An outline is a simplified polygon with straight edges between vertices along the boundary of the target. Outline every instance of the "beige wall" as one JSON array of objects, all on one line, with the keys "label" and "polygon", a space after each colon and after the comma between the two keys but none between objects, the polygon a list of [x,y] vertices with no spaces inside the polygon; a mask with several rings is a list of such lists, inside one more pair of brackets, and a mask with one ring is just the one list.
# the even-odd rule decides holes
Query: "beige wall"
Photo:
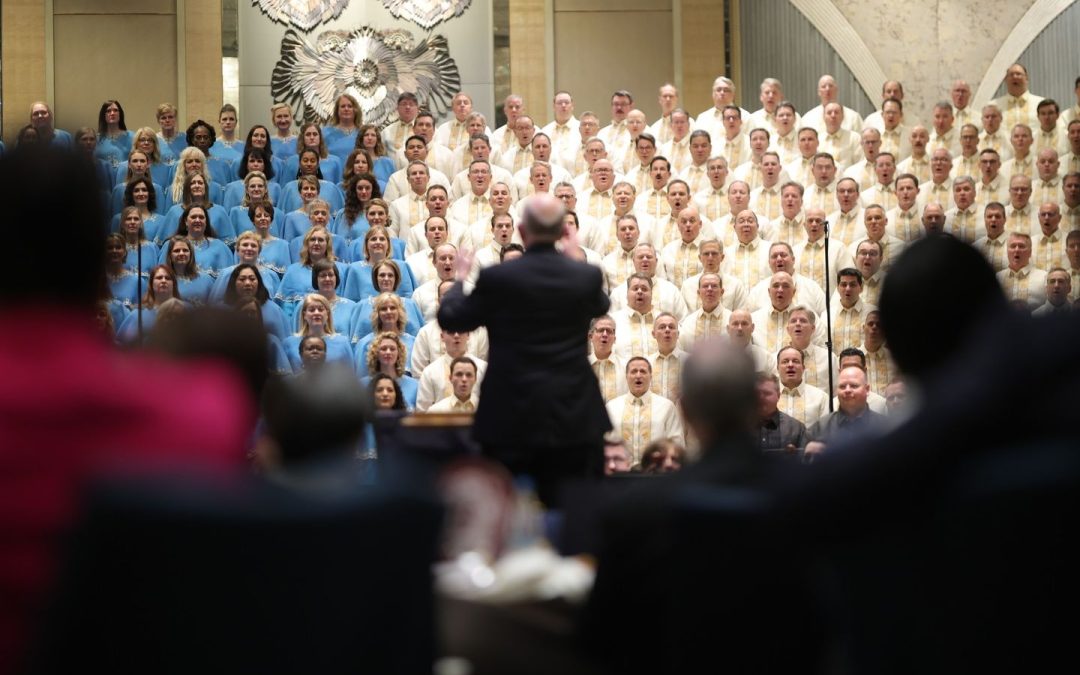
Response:
[{"label": "beige wall", "polygon": [[615,89],[627,89],[634,94],[635,106],[643,109],[650,120],[658,117],[657,89],[663,82],[675,80],[672,0],[620,0],[614,3],[603,0],[554,0],[554,57],[555,89],[567,89],[573,94],[577,113],[589,110],[596,112],[604,126],[610,119],[610,97]]},{"label": "beige wall", "polygon": [[73,129],[80,126],[95,126],[101,103],[108,99],[118,99],[125,109],[126,127],[155,126],[154,114],[156,106],[163,101],[176,101],[177,93],[176,12],[174,0],[119,1],[106,3],[87,0],[54,0],[53,45],[56,121],[59,127]]},{"label": "beige wall", "polygon": [[[182,119],[216,118],[222,100],[221,39],[221,0],[92,0],[3,0],[0,4],[2,13],[4,140],[9,143],[29,118],[29,105],[36,99],[52,100],[57,126],[70,130],[82,126],[95,126],[102,101],[112,98],[122,101],[128,129],[155,125],[155,107],[165,100],[179,105]],[[178,32],[183,30],[185,37],[178,45]]]}]

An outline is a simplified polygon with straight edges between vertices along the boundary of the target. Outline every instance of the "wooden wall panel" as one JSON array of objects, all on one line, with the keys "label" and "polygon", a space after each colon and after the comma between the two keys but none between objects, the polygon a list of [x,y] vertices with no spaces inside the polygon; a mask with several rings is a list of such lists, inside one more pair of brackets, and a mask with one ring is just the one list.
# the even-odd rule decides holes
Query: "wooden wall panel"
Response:
[{"label": "wooden wall panel", "polygon": [[2,39],[3,85],[2,97],[3,105],[3,138],[8,147],[12,146],[19,128],[29,123],[29,110],[32,102],[46,99],[45,16],[41,0],[1,0],[0,5],[0,21],[3,31]]},{"label": "wooden wall panel", "polygon": [[716,77],[724,73],[725,61],[723,38],[724,29],[723,20],[724,0],[681,0],[681,11],[680,22],[682,37],[680,46],[682,63],[682,85],[680,89],[681,104],[693,115],[712,106],[711,92],[712,84]]}]

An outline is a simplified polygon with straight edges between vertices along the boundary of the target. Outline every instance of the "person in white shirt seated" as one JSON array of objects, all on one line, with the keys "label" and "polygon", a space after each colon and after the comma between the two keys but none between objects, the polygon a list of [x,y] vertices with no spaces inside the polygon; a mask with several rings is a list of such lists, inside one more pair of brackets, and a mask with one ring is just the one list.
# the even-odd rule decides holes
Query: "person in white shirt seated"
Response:
[{"label": "person in white shirt seated", "polygon": [[605,275],[605,287],[610,295],[611,290],[626,282],[627,278],[636,271],[634,267],[633,258],[634,250],[639,242],[640,232],[637,217],[630,212],[618,218],[615,225],[618,244],[613,250],[603,257],[602,264]]},{"label": "person in white shirt seated", "polygon": [[734,345],[745,352],[753,361],[755,373],[771,373],[776,370],[770,360],[769,354],[760,346],[753,343],[753,336],[756,330],[751,313],[744,309],[737,309],[730,312],[726,329],[728,340]]},{"label": "person in white shirt seated", "polygon": [[497,264],[501,261],[503,249],[512,243],[515,230],[514,219],[507,213],[491,215],[490,222],[491,240],[489,244],[485,245],[481,248],[476,249],[470,276],[474,283],[481,269]]},{"label": "person in white shirt seated", "polygon": [[778,350],[776,366],[781,383],[781,393],[778,409],[807,425],[811,425],[821,418],[828,414],[828,402],[829,396],[823,389],[804,383],[804,365],[802,352],[794,347],[788,346]]},{"label": "person in white shirt seated", "polygon": [[534,161],[531,144],[536,132],[536,128],[531,117],[523,113],[518,117],[513,126],[514,136],[514,142],[503,148],[497,155],[494,163],[513,173],[529,167]]},{"label": "person in white shirt seated", "polygon": [[453,393],[429,406],[427,413],[448,413],[452,412],[469,413],[475,413],[479,398],[475,392],[478,374],[478,367],[476,361],[467,356],[460,356],[453,359],[450,364],[450,379]]},{"label": "person in white shirt seated", "polygon": [[884,116],[883,112],[886,102],[890,100],[903,101],[904,97],[903,85],[899,81],[891,80],[887,80],[882,84],[881,97],[882,103],[880,109],[867,116],[864,120],[863,129],[869,128],[873,128],[881,132],[884,128]]},{"label": "person in white shirt seated", "polygon": [[407,256],[406,263],[412,272],[417,288],[437,277],[432,254],[433,250],[448,240],[448,225],[444,218],[437,216],[430,216],[421,224],[424,229],[426,247]]},{"label": "person in white shirt seated", "polygon": [[[658,99],[662,116],[648,128],[648,132],[660,143],[668,143],[674,134],[671,127],[671,116],[674,110],[679,107],[679,98],[678,89],[668,81],[659,88]],[[694,124],[693,119],[689,119],[690,125]]]},{"label": "person in white shirt seated", "polygon": [[605,403],[627,392],[625,376],[625,367],[621,359],[614,353],[613,348],[617,339],[615,320],[609,315],[603,315],[591,321],[588,337],[591,348],[589,359],[590,366],[596,376]]},{"label": "person in white shirt seated", "polygon": [[[824,292],[816,281],[797,273],[793,248],[785,242],[774,242],[768,248],[768,262],[770,270],[774,275],[778,272],[785,272],[791,275],[797,289],[792,302],[796,304],[810,307],[817,314],[823,313],[825,308],[825,299]],[[747,305],[752,312],[769,305],[769,292],[772,276],[761,281],[750,290]]]},{"label": "person in white shirt seated", "polygon": [[[446,240],[458,247],[464,244],[471,246],[470,234],[466,225],[450,218],[448,213],[450,203],[448,190],[443,185],[430,185],[427,190],[425,205],[429,218],[434,217],[442,218],[448,228]],[[428,241],[426,227],[427,219],[415,224],[408,232],[402,234],[406,239],[406,256],[423,251],[430,257],[431,246]]]},{"label": "person in white shirt seated", "polygon": [[1072,289],[1070,272],[1062,267],[1054,267],[1046,274],[1046,302],[1032,312],[1033,316],[1040,316],[1060,314],[1067,314],[1073,311],[1073,305],[1069,298]]}]

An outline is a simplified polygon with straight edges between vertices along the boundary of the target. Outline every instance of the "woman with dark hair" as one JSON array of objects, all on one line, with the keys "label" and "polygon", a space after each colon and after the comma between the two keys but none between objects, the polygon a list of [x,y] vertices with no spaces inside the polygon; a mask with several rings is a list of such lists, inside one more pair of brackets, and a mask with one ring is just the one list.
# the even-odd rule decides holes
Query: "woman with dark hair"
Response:
[{"label": "woman with dark hair", "polygon": [[232,245],[236,236],[228,214],[222,206],[214,203],[210,196],[210,187],[207,183],[204,174],[200,172],[192,172],[185,178],[181,202],[174,205],[167,211],[164,222],[155,240],[162,239],[178,232],[181,219],[192,206],[199,206],[206,212],[208,220],[215,234],[210,236],[220,237],[226,245]]},{"label": "woman with dark hair", "polygon": [[330,302],[335,326],[337,326],[338,331],[351,339],[355,315],[358,305],[354,302],[339,295],[336,290],[342,285],[338,267],[331,261],[324,259],[313,263],[312,268],[312,284],[319,294],[326,298]]},{"label": "woman with dark hair", "polygon": [[361,148],[355,148],[349,154],[345,160],[344,171],[340,186],[344,192],[349,183],[354,176],[367,173],[372,173],[374,159],[368,150]]},{"label": "woman with dark hair", "polygon": [[31,124],[27,124],[19,130],[16,136],[16,140],[15,147],[26,147],[38,145],[41,142],[38,130]]},{"label": "woman with dark hair", "polygon": [[153,180],[151,172],[151,155],[139,149],[134,149],[129,153],[127,161],[121,164],[116,173],[116,183],[111,196],[111,205],[113,214],[118,214],[123,207],[129,205],[124,203],[125,194],[128,186],[133,180],[144,179],[150,181],[153,187],[155,212],[158,205],[164,203],[164,192],[160,184]]},{"label": "woman with dark hair", "polygon": [[293,211],[299,207],[302,202],[300,194],[300,181],[306,177],[312,177],[318,180],[318,196],[331,204],[334,209],[341,208],[344,203],[344,196],[340,187],[333,182],[325,178],[320,167],[317,150],[306,148],[301,150],[297,158],[297,167],[292,180],[282,186],[280,207],[287,213]]},{"label": "woman with dark hair", "polygon": [[312,293],[305,296],[302,304],[299,309],[300,319],[300,328],[297,333],[286,338],[283,342],[283,346],[295,373],[303,369],[299,354],[299,344],[303,338],[313,335],[321,337],[326,341],[326,362],[337,361],[347,363],[355,369],[351,347],[347,338],[335,331],[330,304],[322,295]]},{"label": "woman with dark hair", "polygon": [[317,123],[306,123],[301,126],[296,144],[296,154],[287,160],[280,180],[289,180],[284,177],[294,177],[298,174],[299,166],[299,154],[306,149],[311,149],[317,153],[321,176],[333,184],[340,183],[343,173],[342,161],[336,156],[329,154],[321,129]]},{"label": "woman with dark hair", "polygon": [[335,108],[330,120],[330,124],[321,128],[329,153],[344,162],[345,158],[354,147],[358,133],[358,126],[362,121],[362,112],[359,102],[351,94],[341,93],[335,103]]},{"label": "woman with dark hair", "polygon": [[271,201],[275,202],[279,201],[281,188],[279,184],[273,180],[275,173],[270,157],[264,149],[258,148],[251,148],[245,152],[240,162],[236,164],[238,178],[225,186],[224,195],[222,202],[226,209],[231,211],[232,208],[241,204],[245,193],[245,186],[244,179],[251,173],[257,172],[262,174],[267,182],[267,193]]},{"label": "woman with dark hair", "polygon": [[232,264],[232,254],[224,243],[218,238],[214,226],[210,223],[206,208],[198,204],[194,204],[186,209],[182,214],[175,234],[190,239],[199,268],[208,272],[210,276],[216,278],[218,271]]},{"label": "woman with dark hair", "polygon": [[[284,162],[275,154],[271,138],[271,131],[265,126],[257,123],[248,130],[244,145],[243,154],[244,158],[253,150],[261,150],[265,155],[267,166],[273,167],[268,171],[264,170],[268,177],[273,178],[280,173],[284,166]],[[236,176],[241,179],[242,164],[237,167]]]},{"label": "woman with dark hair", "polygon": [[294,316],[296,307],[306,295],[316,293],[316,289],[312,283],[312,266],[320,260],[330,260],[338,269],[339,277],[348,282],[348,274],[345,266],[336,260],[333,250],[332,237],[325,227],[312,227],[303,237],[297,263],[290,265],[285,273],[274,298],[285,311],[287,320]]},{"label": "woman with dark hair", "polygon": [[[259,171],[250,171],[241,182],[244,192],[240,204],[229,209],[230,220],[233,230],[237,235],[254,230],[254,224],[248,212],[252,203],[274,203],[268,191],[271,184],[266,176]],[[284,216],[280,210],[274,209],[273,228],[280,233]]]},{"label": "woman with dark hair", "polygon": [[[358,301],[384,291],[394,292],[406,299],[411,297],[415,284],[411,271],[407,266],[389,259],[391,241],[387,228],[373,225],[365,235],[363,240],[355,243],[363,245],[363,259],[350,264],[348,282],[343,293],[346,297]],[[383,268],[382,279],[379,279],[378,268]],[[358,249],[355,244],[352,248],[354,252]]]},{"label": "woman with dark hair", "polygon": [[133,145],[133,134],[127,130],[123,108],[117,100],[106,100],[102,105],[99,111],[98,124],[98,137],[95,152],[96,157],[108,163],[114,171],[127,156]]},{"label": "woman with dark hair", "polygon": [[[160,203],[155,190],[156,186],[146,176],[130,180],[125,186],[121,211],[128,207],[135,207],[142,218],[147,237],[152,240],[156,238],[165,221],[164,217],[158,213],[157,208]],[[110,231],[117,232],[120,228],[121,214],[119,213],[112,218]]]},{"label": "woman with dark hair", "polygon": [[369,384],[376,410],[391,411],[408,411],[400,386],[395,378],[383,372],[378,372],[371,376]]},{"label": "woman with dark hair", "polygon": [[394,332],[384,332],[377,335],[371,343],[361,363],[361,369],[365,376],[362,380],[367,385],[376,374],[381,373],[394,378],[401,391],[407,407],[411,409],[415,407],[419,384],[418,380],[406,374],[406,349],[399,335]]},{"label": "woman with dark hair", "polygon": [[259,304],[262,322],[266,329],[280,340],[284,340],[288,335],[285,316],[281,309],[275,303],[270,301],[270,294],[262,279],[262,275],[256,266],[246,263],[240,263],[234,267],[229,277],[224,294],[224,303],[229,306],[236,307],[241,302],[252,300]]},{"label": "woman with dark hair", "polygon": [[336,236],[343,239],[350,245],[356,240],[362,238],[370,227],[365,214],[366,208],[371,199],[381,199],[381,192],[376,178],[370,173],[361,173],[353,176],[348,183],[345,194],[345,206],[336,212],[331,227],[331,232]]},{"label": "woman with dark hair", "polygon": [[[157,246],[146,238],[142,217],[136,207],[126,207],[120,215],[120,234],[124,241],[127,252],[124,265],[127,269],[145,274],[158,262],[159,250]],[[139,266],[140,254],[142,265],[140,270]]]},{"label": "woman with dark hair", "polygon": [[270,202],[253,202],[248,208],[248,219],[253,223],[253,232],[261,238],[261,248],[259,264],[275,272],[280,279],[292,262],[289,244],[286,240],[278,238],[275,233],[274,219],[276,211]]},{"label": "woman with dark hair", "polygon": [[388,154],[377,125],[365,124],[360,127],[356,142],[356,147],[368,150],[374,159],[374,163],[372,172],[378,180],[380,191],[385,190],[387,182],[396,169],[393,160]]},{"label": "woman with dark hair", "polygon": [[[154,267],[150,272],[147,290],[142,299],[142,326],[144,334],[153,326],[157,310],[165,301],[172,298],[183,299],[179,293],[175,276],[171,269],[166,265],[162,264]],[[138,339],[139,321],[140,311],[136,308],[125,319],[118,332],[118,341],[129,343]]]},{"label": "woman with dark hair", "polygon": [[207,304],[214,281],[210,275],[200,270],[194,254],[194,245],[190,240],[179,234],[173,236],[166,244],[163,257],[166,265],[172,270],[177,280],[178,289],[185,299],[195,304]]},{"label": "woman with dark hair", "polygon": [[[135,272],[126,266],[127,250],[124,238],[118,233],[113,233],[106,236],[105,243],[106,279],[111,296],[129,308],[137,303],[139,292],[139,281]],[[147,284],[144,279],[142,286],[146,288]]]}]

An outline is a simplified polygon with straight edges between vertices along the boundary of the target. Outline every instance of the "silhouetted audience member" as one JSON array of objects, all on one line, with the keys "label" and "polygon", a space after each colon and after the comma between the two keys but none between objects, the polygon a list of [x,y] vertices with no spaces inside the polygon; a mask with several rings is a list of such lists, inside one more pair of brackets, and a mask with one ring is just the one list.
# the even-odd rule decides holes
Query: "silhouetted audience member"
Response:
[{"label": "silhouetted audience member", "polygon": [[[35,223],[35,227],[13,227],[6,238],[8,258],[0,268],[0,437],[0,510],[6,522],[0,533],[0,672],[11,672],[21,663],[53,575],[57,543],[77,513],[77,494],[90,477],[119,468],[130,471],[182,464],[228,468],[242,464],[244,445],[255,416],[251,398],[239,377],[218,365],[200,362],[173,364],[151,356],[117,354],[96,325],[95,312],[104,284],[104,238],[108,228],[94,166],[66,152],[41,146],[32,152],[16,150],[0,159],[0,198],[8,224]],[[42,235],[47,232],[64,244],[50,247],[50,264],[63,273],[41,274]]]}]

